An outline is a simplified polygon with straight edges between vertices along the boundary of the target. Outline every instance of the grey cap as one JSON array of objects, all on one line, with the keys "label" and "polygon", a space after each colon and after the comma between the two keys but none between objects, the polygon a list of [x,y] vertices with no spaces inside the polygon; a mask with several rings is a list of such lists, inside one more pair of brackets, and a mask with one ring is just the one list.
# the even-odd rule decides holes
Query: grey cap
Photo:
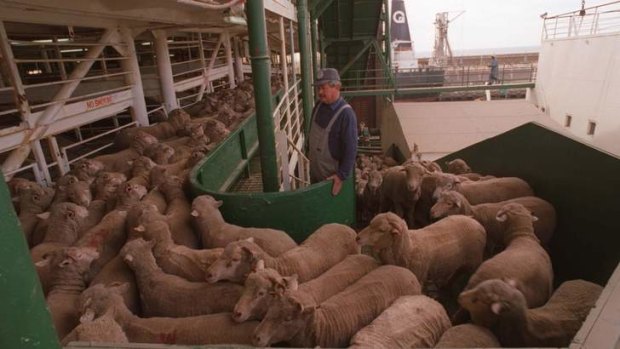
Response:
[{"label": "grey cap", "polygon": [[318,71],[317,78],[314,83],[315,86],[320,86],[324,84],[329,83],[340,82],[340,78],[337,70],[333,68],[325,68]]}]

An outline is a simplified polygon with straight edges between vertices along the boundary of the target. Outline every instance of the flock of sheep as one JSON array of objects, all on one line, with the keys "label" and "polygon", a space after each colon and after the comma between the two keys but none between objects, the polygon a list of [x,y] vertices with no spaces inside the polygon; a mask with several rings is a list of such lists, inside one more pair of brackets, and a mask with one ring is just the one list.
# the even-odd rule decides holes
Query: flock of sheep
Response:
[{"label": "flock of sheep", "polygon": [[204,194],[189,201],[185,188],[188,170],[252,110],[251,86],[245,83],[236,89],[223,91],[188,111],[193,115],[210,115],[194,119],[181,110],[173,111],[166,122],[125,131],[114,140],[121,152],[78,161],[70,173],[58,179],[55,188],[45,188],[27,180],[15,179],[9,183],[58,336],[64,344],[74,341],[186,344],[230,344],[263,346],[389,348],[442,347],[567,346],[602,292],[601,286],[582,280],[565,281],[554,291],[551,261],[545,248],[555,229],[555,210],[551,204],[535,196],[527,183],[519,178],[497,178],[473,173],[461,159],[448,163],[445,174],[437,164],[414,158],[399,166],[391,158],[360,155],[356,172],[359,217],[365,227],[358,232],[342,224],[325,224],[298,245],[284,231],[262,228],[247,228],[227,223],[218,209],[224,203]]}]

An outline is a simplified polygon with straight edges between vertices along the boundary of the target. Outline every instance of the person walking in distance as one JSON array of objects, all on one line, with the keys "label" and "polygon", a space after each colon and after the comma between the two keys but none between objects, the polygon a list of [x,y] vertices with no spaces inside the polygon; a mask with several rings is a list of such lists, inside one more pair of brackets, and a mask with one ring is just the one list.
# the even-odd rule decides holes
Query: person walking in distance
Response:
[{"label": "person walking in distance", "polygon": [[310,172],[311,182],[315,183],[325,180],[333,180],[332,195],[336,195],[340,192],[343,183],[351,174],[354,167],[357,149],[357,122],[356,115],[353,109],[340,95],[341,83],[337,70],[332,68],[326,68],[319,71],[314,85],[318,87],[318,101],[313,108],[309,138],[309,150],[308,155],[310,162]]},{"label": "person walking in distance", "polygon": [[495,56],[491,56],[491,61],[488,67],[490,67],[490,71],[488,83],[490,85],[494,83],[494,82],[499,83],[500,81],[498,77],[498,64],[497,60]]}]

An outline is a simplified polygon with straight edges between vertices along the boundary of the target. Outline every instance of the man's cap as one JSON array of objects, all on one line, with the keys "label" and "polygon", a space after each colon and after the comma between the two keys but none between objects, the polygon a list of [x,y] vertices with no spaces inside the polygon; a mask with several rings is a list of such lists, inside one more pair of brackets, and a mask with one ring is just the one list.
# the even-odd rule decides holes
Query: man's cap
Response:
[{"label": "man's cap", "polygon": [[314,83],[315,86],[320,86],[327,83],[340,82],[340,77],[337,70],[333,68],[325,68],[318,71],[317,78]]}]

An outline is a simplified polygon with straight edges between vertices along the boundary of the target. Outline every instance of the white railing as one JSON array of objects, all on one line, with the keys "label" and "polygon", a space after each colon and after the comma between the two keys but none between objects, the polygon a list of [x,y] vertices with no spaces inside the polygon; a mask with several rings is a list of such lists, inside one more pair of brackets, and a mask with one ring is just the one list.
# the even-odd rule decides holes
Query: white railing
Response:
[{"label": "white railing", "polygon": [[301,88],[301,80],[297,80],[284,94],[280,102],[276,107],[273,115],[274,121],[276,140],[276,149],[281,177],[281,190],[293,190],[310,185],[309,168],[309,161],[303,152],[303,148],[305,140],[304,136]]},{"label": "white railing", "polygon": [[36,163],[31,163],[28,165],[26,165],[14,170],[4,173],[4,179],[8,182],[15,174],[27,171],[27,170],[31,170],[33,172],[35,181],[41,184],[44,180],[44,176],[39,169],[39,168]]},{"label": "white railing", "polygon": [[545,17],[544,20],[542,34],[542,41],[549,40],[578,37],[620,33],[620,1],[615,1],[609,3],[570,12],[550,17]]},{"label": "white railing", "polygon": [[[127,124],[117,127],[111,129],[105,132],[98,134],[94,136],[61,148],[60,150],[63,161],[63,165],[58,167],[61,167],[61,173],[65,173],[69,171],[70,167],[70,164],[87,157],[100,152],[112,146],[113,142],[107,143],[92,150],[78,156],[72,159],[69,159],[68,150],[77,147],[81,145],[106,136],[113,133],[116,133],[123,129],[128,128],[132,126],[136,126],[137,122],[134,121]],[[55,164],[50,164],[51,166]]]}]

